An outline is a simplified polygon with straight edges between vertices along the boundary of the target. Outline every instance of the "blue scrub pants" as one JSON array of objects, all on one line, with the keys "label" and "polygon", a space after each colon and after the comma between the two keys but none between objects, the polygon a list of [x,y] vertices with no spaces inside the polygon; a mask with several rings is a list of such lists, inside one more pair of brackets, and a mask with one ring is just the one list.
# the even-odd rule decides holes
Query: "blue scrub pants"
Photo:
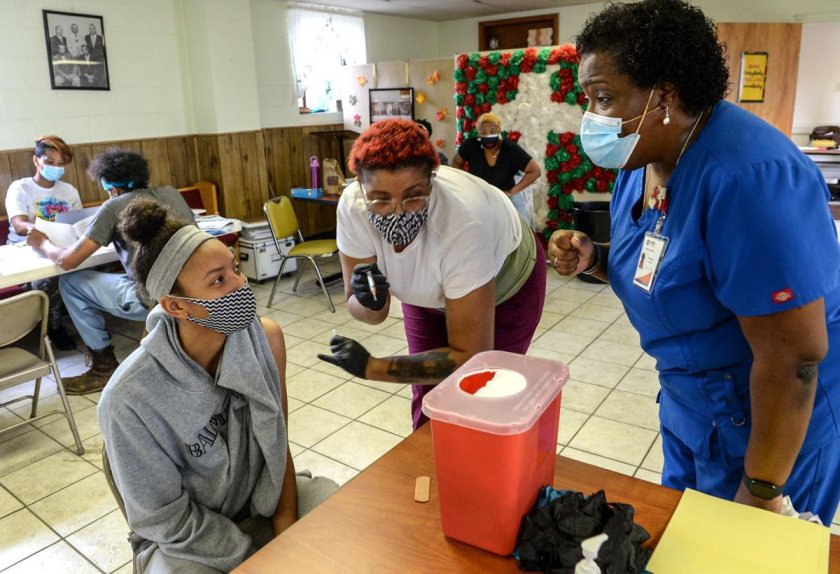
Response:
[{"label": "blue scrub pants", "polygon": [[[725,446],[721,444],[722,433],[716,430],[711,433],[708,457],[697,454],[662,424],[661,433],[663,442],[664,462],[662,484],[681,491],[690,488],[731,501],[739,488],[743,472],[743,450],[740,458],[733,458],[724,453]],[[830,525],[840,501],[840,441],[832,440],[821,447],[800,452],[785,488],[785,494],[790,496],[794,507],[799,512],[812,512],[819,515],[824,524]]]}]

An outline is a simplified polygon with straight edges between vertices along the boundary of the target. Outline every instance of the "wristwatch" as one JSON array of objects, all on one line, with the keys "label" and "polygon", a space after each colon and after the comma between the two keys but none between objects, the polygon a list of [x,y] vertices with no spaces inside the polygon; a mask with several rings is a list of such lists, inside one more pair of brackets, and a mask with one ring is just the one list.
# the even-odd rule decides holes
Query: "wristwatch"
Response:
[{"label": "wristwatch", "polygon": [[766,500],[771,500],[783,494],[784,484],[780,485],[776,485],[771,483],[750,478],[744,471],[742,480],[750,494],[758,498]]},{"label": "wristwatch", "polygon": [[581,272],[582,274],[591,275],[595,273],[598,269],[600,265],[601,255],[601,249],[598,244],[593,242],[594,252],[594,260],[592,264],[586,269]]}]

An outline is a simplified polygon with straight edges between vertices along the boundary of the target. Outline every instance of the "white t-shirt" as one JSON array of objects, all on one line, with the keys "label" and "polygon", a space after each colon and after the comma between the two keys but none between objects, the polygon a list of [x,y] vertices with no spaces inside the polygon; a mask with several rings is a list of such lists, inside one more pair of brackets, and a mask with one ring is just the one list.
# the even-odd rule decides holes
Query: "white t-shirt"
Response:
[{"label": "white t-shirt", "polygon": [[441,166],[433,180],[427,221],[414,241],[399,253],[378,234],[369,219],[360,185],[355,182],[342,193],[337,212],[337,239],[339,250],[347,256],[359,259],[375,257],[378,266],[390,283],[392,293],[402,301],[417,306],[441,309],[445,307],[445,299],[459,299],[495,278],[509,254],[518,247],[522,238],[522,225],[514,206],[504,193],[480,179],[460,170]]},{"label": "white t-shirt", "polygon": [[9,238],[9,243],[23,242],[26,238],[15,233],[11,221],[13,217],[24,215],[33,223],[36,217],[47,220],[53,221],[57,213],[82,209],[82,203],[78,192],[75,187],[68,183],[57,180],[52,188],[44,188],[37,184],[31,176],[12,182],[6,194],[5,205],[10,227]]}]

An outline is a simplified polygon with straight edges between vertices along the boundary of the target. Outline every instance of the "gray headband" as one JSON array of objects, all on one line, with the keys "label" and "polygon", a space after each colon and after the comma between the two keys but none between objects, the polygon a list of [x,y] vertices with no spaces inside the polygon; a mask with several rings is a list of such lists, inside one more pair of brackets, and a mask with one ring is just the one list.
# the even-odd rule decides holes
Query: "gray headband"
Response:
[{"label": "gray headband", "polygon": [[187,260],[200,245],[214,237],[192,225],[188,225],[178,230],[168,241],[157,257],[148,275],[146,282],[146,288],[153,300],[158,301],[161,296],[170,294],[179,274]]}]

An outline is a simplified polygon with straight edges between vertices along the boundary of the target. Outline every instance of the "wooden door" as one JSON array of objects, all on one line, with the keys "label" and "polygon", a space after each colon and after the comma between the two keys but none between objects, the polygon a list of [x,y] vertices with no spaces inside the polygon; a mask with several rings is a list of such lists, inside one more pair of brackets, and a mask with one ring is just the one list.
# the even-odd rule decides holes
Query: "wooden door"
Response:
[{"label": "wooden door", "polygon": [[[725,23],[717,23],[719,39],[726,44],[727,63],[729,68],[731,89],[727,99],[765,120],[790,137],[792,129],[802,29],[801,24]],[[742,52],[766,52],[768,56],[764,101],[760,103],[749,103],[739,102],[739,80],[741,72]]]}]

